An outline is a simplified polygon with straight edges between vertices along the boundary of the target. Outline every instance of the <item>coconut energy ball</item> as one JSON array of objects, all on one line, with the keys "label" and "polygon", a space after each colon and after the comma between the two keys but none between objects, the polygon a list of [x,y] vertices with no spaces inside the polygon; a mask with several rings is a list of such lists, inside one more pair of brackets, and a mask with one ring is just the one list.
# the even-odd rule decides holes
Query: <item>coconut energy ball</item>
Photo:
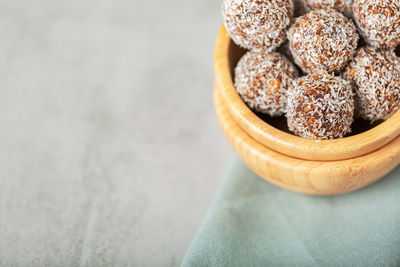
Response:
[{"label": "coconut energy ball", "polygon": [[351,14],[352,10],[352,0],[304,0],[306,4],[306,6],[309,10],[330,9],[336,9],[336,10],[345,14],[348,16]]},{"label": "coconut energy ball", "polygon": [[348,66],[343,74],[344,77],[352,82],[356,93],[355,98],[357,110],[357,115],[365,119],[371,120],[373,122],[377,120],[389,118],[393,113],[399,109],[400,103],[400,65],[398,59],[394,54],[394,52],[377,49],[370,47],[365,47],[360,49],[356,56]]},{"label": "coconut energy ball", "polygon": [[305,76],[295,80],[290,87],[288,95],[287,116],[289,130],[302,137],[312,139],[328,139],[341,138],[351,131],[351,125],[353,121],[354,107],[353,91],[349,82],[341,78],[333,76],[324,71],[318,71],[314,74]]},{"label": "coconut energy ball", "polygon": [[320,10],[312,11],[296,19],[295,23],[291,27],[287,33],[292,53],[296,63],[306,72],[310,73],[316,70],[325,70],[330,73],[336,73],[343,69],[355,53],[359,37],[356,31],[354,23],[339,12],[332,9],[322,9]]},{"label": "coconut energy ball", "polygon": [[235,86],[237,91],[246,104],[252,109],[273,116],[277,116],[281,115],[285,112],[286,108],[287,99],[286,95],[289,84],[298,74],[296,67],[286,58],[281,54],[274,52],[270,53],[264,50],[257,49],[246,53],[240,60],[237,65],[235,71]]},{"label": "coconut energy ball", "polygon": [[353,15],[355,20],[361,31],[361,34],[366,38],[371,46],[385,48],[392,48],[399,44],[400,44],[400,0],[353,0]]},{"label": "coconut energy ball", "polygon": [[293,14],[293,4],[292,0],[224,0],[222,4],[222,12],[224,20],[224,25],[233,41],[240,46],[248,49],[255,48],[262,48],[271,50],[280,45],[286,38],[286,31],[290,24]]}]

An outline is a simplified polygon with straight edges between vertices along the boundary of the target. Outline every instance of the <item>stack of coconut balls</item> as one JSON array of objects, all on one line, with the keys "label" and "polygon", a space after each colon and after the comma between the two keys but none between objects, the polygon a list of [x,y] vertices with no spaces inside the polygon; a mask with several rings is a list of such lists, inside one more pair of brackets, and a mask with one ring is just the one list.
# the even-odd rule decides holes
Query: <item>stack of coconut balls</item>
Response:
[{"label": "stack of coconut balls", "polygon": [[[235,69],[235,87],[243,100],[252,110],[274,116],[286,114],[289,130],[302,137],[316,139],[329,139],[340,138],[351,132],[351,127],[354,117],[359,117],[373,122],[389,118],[400,107],[400,61],[393,50],[400,44],[400,0],[224,0],[222,6],[225,27],[233,41],[238,45],[249,50],[240,60]],[[294,11],[299,17],[294,19]]]}]

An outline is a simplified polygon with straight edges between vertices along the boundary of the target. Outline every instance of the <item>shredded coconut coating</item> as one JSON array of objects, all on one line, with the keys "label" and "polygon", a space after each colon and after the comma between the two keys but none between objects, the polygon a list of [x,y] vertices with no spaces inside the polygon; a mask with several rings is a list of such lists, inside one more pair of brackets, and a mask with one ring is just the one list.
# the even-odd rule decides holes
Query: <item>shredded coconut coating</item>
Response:
[{"label": "shredded coconut coating", "polygon": [[362,35],[366,38],[368,42],[371,46],[383,48],[392,48],[399,44],[400,44],[400,0],[354,0],[353,5],[353,15]]},{"label": "shredded coconut coating", "polygon": [[345,15],[349,18],[353,18],[353,10],[352,12],[353,4],[353,0],[345,0],[345,7],[343,13]]},{"label": "shredded coconut coating", "polygon": [[356,52],[357,44],[359,37],[353,22],[340,13],[332,9],[323,9],[312,11],[296,19],[295,23],[291,27],[287,33],[292,53],[296,63],[301,67],[303,71],[310,73],[316,70],[325,70],[330,73],[336,73],[343,69]]},{"label": "shredded coconut coating", "polygon": [[388,118],[399,109],[400,103],[400,64],[399,60],[392,51],[387,51],[370,47],[364,47],[359,50],[356,56],[343,73],[343,77],[352,82],[356,93],[355,98],[357,110],[357,116],[373,121],[384,120]]},{"label": "shredded coconut coating", "polygon": [[292,0],[224,0],[222,4],[222,11],[225,27],[233,41],[240,46],[248,49],[257,48],[263,48],[270,51],[279,46],[286,38],[286,32],[290,24],[293,14],[293,4]]},{"label": "shredded coconut coating", "polygon": [[324,71],[320,70],[311,75],[305,76],[295,80],[290,87],[288,96],[287,115],[289,129],[301,137],[312,139],[328,139],[341,138],[351,131],[351,125],[353,121],[354,107],[353,91],[350,82],[339,77],[335,77]]},{"label": "shredded coconut coating", "polygon": [[350,16],[352,11],[352,0],[304,0],[306,4],[307,9],[309,10],[330,9],[335,9],[340,12],[341,12],[347,16]]},{"label": "shredded coconut coating", "polygon": [[287,97],[287,90],[290,82],[299,75],[295,66],[286,58],[282,55],[276,52],[270,52],[260,49],[256,49],[246,53],[239,61],[235,69],[235,86],[237,91],[245,103],[252,109],[273,116],[280,116],[286,111]]}]

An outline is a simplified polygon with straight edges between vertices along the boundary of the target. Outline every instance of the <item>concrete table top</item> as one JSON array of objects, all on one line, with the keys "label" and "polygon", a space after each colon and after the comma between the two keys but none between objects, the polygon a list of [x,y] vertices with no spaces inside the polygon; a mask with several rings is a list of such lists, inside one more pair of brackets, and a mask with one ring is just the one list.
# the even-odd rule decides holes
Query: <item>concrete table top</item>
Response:
[{"label": "concrete table top", "polygon": [[0,145],[0,266],[178,266],[205,215],[217,189],[225,166],[232,153],[217,124],[212,105],[212,87],[213,83],[212,62],[214,40],[220,24],[220,1],[209,0],[205,1],[187,0],[183,1],[81,0],[60,1],[42,0],[22,0],[18,1],[0,1]]}]

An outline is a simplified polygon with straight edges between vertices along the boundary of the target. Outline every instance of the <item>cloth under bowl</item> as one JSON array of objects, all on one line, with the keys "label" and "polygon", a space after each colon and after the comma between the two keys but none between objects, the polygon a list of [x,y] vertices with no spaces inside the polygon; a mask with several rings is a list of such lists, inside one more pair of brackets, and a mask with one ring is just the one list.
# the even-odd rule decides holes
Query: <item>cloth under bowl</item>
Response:
[{"label": "cloth under bowl", "polygon": [[259,178],[246,167],[239,159],[235,158],[230,166],[221,188],[204,222],[183,261],[182,266],[247,266],[396,266],[400,266],[400,166],[375,184],[360,190],[342,195],[324,197],[304,195],[281,189]]}]

